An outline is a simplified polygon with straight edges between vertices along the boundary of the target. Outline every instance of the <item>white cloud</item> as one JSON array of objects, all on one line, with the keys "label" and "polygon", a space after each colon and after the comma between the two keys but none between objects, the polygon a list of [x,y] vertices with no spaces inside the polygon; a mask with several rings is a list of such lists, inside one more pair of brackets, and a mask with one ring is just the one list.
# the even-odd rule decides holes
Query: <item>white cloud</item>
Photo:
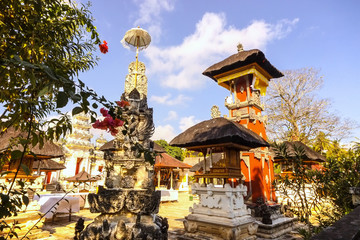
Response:
[{"label": "white cloud", "polygon": [[178,116],[177,112],[173,111],[169,111],[168,114],[168,115],[165,119],[166,121],[175,120],[179,117]]},{"label": "white cloud", "polygon": [[176,135],[174,128],[170,125],[169,124],[162,126],[163,125],[157,126],[155,127],[155,131],[154,134],[151,139],[156,140],[164,139],[165,140],[168,142],[170,142],[177,134]]},{"label": "white cloud", "polygon": [[93,136],[94,137],[90,140],[94,143],[96,142],[96,138],[97,140],[102,134],[104,138],[109,141],[115,138],[113,137],[115,136],[113,136],[108,132],[104,130],[100,129],[90,128],[90,132]]},{"label": "white cloud", "polygon": [[181,118],[179,128],[183,131],[187,130],[188,128],[193,126],[194,125],[200,121],[198,120],[197,119],[196,121],[195,116],[187,116],[189,117],[185,117]]},{"label": "white cloud", "polygon": [[198,89],[204,85],[207,80],[201,74],[204,70],[212,64],[223,59],[228,56],[237,53],[237,45],[239,42],[243,44],[245,50],[248,49],[258,48],[262,50],[266,49],[267,44],[275,39],[281,39],[291,32],[293,28],[300,19],[289,20],[285,19],[273,24],[268,23],[262,20],[256,20],[246,27],[242,29],[238,29],[233,26],[226,26],[226,21],[225,14],[205,13],[201,20],[196,25],[196,29],[194,33],[186,37],[180,45],[172,46],[165,48],[152,45],[145,51],[145,55],[150,61],[148,74],[156,74],[159,76],[162,86],[178,89]]},{"label": "white cloud", "polygon": [[135,22],[136,25],[145,25],[148,31],[154,39],[159,39],[159,38],[161,34],[161,24],[162,20],[161,15],[162,11],[164,11],[171,12],[174,8],[175,1],[173,0],[134,0],[134,3],[138,5],[139,7],[138,17],[136,21]]},{"label": "white cloud", "polygon": [[187,101],[191,100],[191,98],[184,95],[180,94],[175,98],[170,98],[173,96],[170,94],[168,94],[164,96],[154,96],[154,95],[150,97],[150,101],[152,101],[157,103],[166,105],[171,106],[181,104],[183,104]]}]

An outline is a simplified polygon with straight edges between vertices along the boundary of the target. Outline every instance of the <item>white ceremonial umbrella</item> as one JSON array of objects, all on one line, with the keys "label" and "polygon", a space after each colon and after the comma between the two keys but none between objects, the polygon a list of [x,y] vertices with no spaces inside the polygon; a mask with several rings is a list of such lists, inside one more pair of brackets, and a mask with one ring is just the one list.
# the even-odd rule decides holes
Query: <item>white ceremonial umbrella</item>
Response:
[{"label": "white ceremonial umbrella", "polygon": [[138,61],[138,53],[149,46],[151,41],[151,37],[147,31],[139,27],[135,28],[133,28],[127,31],[121,42],[125,47],[128,47],[133,50],[136,50],[136,64],[135,85],[135,89],[137,85],[137,81]]}]

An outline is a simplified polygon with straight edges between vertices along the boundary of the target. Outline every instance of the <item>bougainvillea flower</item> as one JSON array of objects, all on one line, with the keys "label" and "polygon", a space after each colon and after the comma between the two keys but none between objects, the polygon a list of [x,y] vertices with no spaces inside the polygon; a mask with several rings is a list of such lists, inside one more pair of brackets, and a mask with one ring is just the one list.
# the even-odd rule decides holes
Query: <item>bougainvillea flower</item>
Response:
[{"label": "bougainvillea flower", "polygon": [[[123,125],[124,123],[125,122],[117,118],[113,119],[112,117],[105,108],[101,108],[100,111],[104,118],[102,121],[98,120],[96,120],[92,126],[93,126],[93,128],[105,130],[111,133],[112,136],[116,136],[117,135],[119,131],[117,128]],[[125,104],[126,106],[126,103],[122,103]]]},{"label": "bougainvillea flower", "polygon": [[108,52],[108,48],[107,43],[104,39],[103,44],[99,44],[100,51],[105,54]]},{"label": "bougainvillea flower", "polygon": [[101,107],[100,112],[104,117],[108,117],[111,115],[108,114],[108,110],[104,109],[106,108],[102,108]]},{"label": "bougainvillea flower", "polygon": [[116,101],[117,105],[120,107],[124,108],[126,106],[130,106],[130,103],[127,101]]}]

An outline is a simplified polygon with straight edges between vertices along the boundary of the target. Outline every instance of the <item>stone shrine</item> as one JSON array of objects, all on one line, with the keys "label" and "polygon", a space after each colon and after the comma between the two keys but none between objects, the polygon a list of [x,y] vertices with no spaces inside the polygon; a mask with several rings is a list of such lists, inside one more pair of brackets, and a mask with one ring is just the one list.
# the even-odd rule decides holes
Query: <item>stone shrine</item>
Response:
[{"label": "stone shrine", "polygon": [[[220,117],[201,122],[190,128],[173,139],[169,145],[184,147],[188,149],[202,152],[204,156],[204,164],[206,167],[206,158],[207,152],[210,156],[210,171],[205,170],[203,174],[194,177],[204,179],[202,184],[196,183],[191,186],[193,193],[199,195],[200,204],[195,204],[190,210],[190,214],[185,217],[184,226],[186,231],[191,233],[196,232],[203,232],[215,235],[227,240],[240,239],[256,239],[256,233],[258,226],[255,219],[251,215],[251,210],[247,208],[244,202],[244,198],[247,194],[247,187],[241,183],[240,158],[240,150],[248,150],[255,147],[268,146],[268,143],[259,136],[250,130],[232,121]],[[215,163],[212,163],[212,153],[221,153],[221,159]]]},{"label": "stone shrine", "polygon": [[[167,234],[168,226],[167,219],[157,215],[159,208],[161,193],[154,188],[153,179],[154,170],[152,164],[145,160],[144,151],[148,154],[147,150],[152,149],[150,138],[154,132],[153,117],[153,112],[152,108],[148,108],[147,101],[147,80],[145,74],[145,65],[138,60],[136,55],[136,62],[131,63],[129,67],[129,73],[126,78],[125,85],[125,90],[120,99],[129,102],[130,106],[123,111],[123,117],[127,122],[128,126],[126,135],[123,134],[124,127],[120,127],[115,139],[105,144],[100,150],[104,151],[106,177],[105,182],[105,186],[99,189],[98,193],[89,195],[88,199],[91,213],[102,213],[79,234],[79,239],[167,239]],[[138,51],[142,39],[145,35],[145,43],[150,44],[150,35],[144,30],[140,28],[128,30],[123,40],[127,41],[128,34],[133,34],[137,42],[134,43]]]}]

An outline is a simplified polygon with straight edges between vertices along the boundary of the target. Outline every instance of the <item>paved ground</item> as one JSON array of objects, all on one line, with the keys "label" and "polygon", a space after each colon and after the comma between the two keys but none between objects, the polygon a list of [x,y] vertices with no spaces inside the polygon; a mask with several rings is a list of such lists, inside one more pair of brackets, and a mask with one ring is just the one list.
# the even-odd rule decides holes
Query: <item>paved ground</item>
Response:
[{"label": "paved ground", "polygon": [[[193,206],[193,204],[199,202],[196,198],[192,201],[189,200],[189,194],[184,192],[179,194],[179,200],[176,202],[169,202],[161,203],[159,211],[160,216],[168,218],[169,228],[169,240],[221,240],[220,238],[212,237],[206,235],[192,234],[184,232],[183,223],[183,218],[189,214],[189,207]],[[58,240],[68,240],[73,239],[74,235],[74,231],[77,220],[81,217],[85,218],[85,226],[93,221],[94,218],[100,214],[96,213],[92,213],[87,209],[85,209],[76,214],[72,216],[70,223],[68,217],[57,219],[53,222],[45,222],[41,229],[42,231],[46,231],[50,232],[50,236],[43,239]],[[288,234],[276,240],[281,240],[300,239],[297,234]],[[258,240],[262,240],[260,237]]]},{"label": "paved ground", "polygon": [[[189,208],[198,200],[189,201],[189,194],[186,192],[179,192],[179,200],[176,202],[165,202],[160,204],[159,214],[160,216],[168,218],[169,228],[169,232],[173,232],[175,234],[182,234],[183,226],[183,218],[189,214]],[[50,237],[46,239],[55,239],[64,240],[73,239],[75,226],[77,220],[81,217],[85,218],[85,226],[90,223],[91,223],[94,218],[100,214],[96,213],[90,213],[89,209],[84,209],[78,213],[73,215],[70,223],[68,217],[57,219],[53,222],[45,222],[41,229],[50,232]]]}]

